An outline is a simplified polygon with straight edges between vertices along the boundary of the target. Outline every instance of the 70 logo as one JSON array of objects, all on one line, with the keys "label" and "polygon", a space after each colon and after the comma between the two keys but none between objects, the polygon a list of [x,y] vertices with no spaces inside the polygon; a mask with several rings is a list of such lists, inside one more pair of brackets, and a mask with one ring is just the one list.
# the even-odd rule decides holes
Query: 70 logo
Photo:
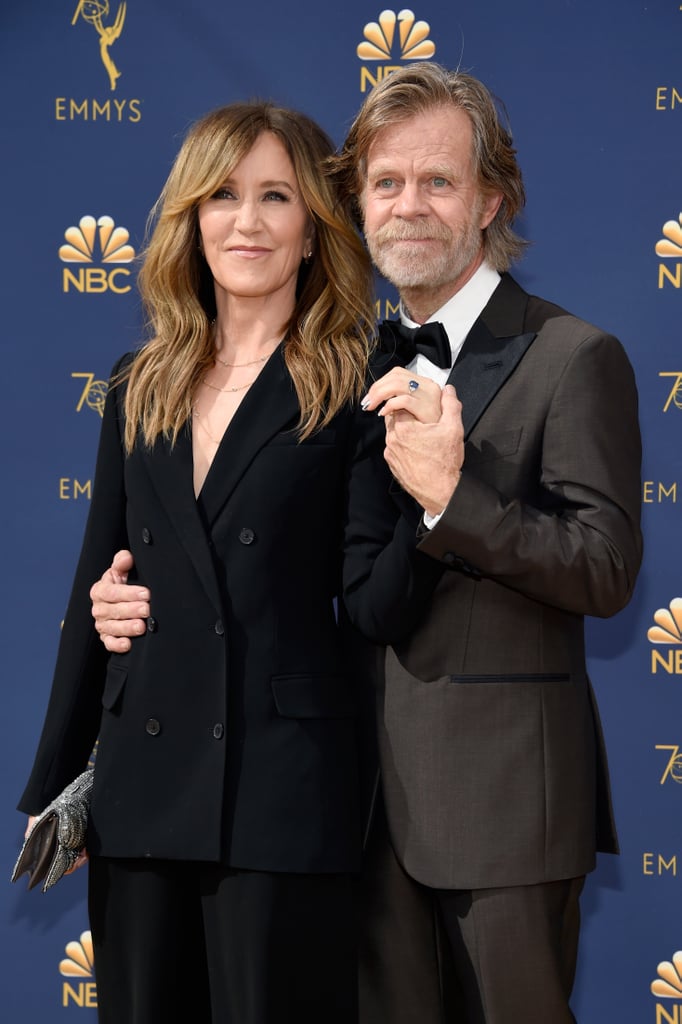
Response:
[{"label": "70 logo", "polygon": [[682,756],[679,745],[656,745],[655,749],[659,750],[670,751],[670,756],[664,772],[660,779],[660,784],[662,785],[669,779],[675,782],[682,784]]}]

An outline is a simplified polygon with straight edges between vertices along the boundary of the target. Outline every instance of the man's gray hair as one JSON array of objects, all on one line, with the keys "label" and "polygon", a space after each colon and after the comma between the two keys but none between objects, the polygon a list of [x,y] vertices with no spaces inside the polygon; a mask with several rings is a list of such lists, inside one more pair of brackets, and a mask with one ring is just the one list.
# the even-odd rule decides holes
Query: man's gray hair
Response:
[{"label": "man's gray hair", "polygon": [[525,204],[525,191],[510,132],[502,122],[496,99],[480,81],[463,72],[450,71],[432,61],[403,66],[387,76],[369,93],[351,127],[341,152],[330,161],[337,183],[343,194],[354,199],[359,220],[361,216],[361,198],[366,182],[367,158],[370,146],[380,131],[431,110],[451,106],[466,113],[472,123],[474,171],[481,193],[501,192],[503,197],[499,210],[491,223],[482,233],[486,261],[500,272],[507,270],[522,254],[528,243],[513,231],[511,225]]}]

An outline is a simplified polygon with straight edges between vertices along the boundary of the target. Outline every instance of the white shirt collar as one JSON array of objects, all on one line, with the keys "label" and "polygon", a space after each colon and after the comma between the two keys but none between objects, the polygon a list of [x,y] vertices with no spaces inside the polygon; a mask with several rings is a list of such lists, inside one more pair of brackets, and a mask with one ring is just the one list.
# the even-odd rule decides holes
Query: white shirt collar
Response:
[{"label": "white shirt collar", "polygon": [[[469,332],[500,282],[500,274],[484,261],[462,288],[428,318],[428,322],[441,322],[446,330],[450,344],[454,362]],[[428,368],[440,372],[440,368],[436,367],[420,353],[411,365],[418,373],[425,372],[429,376],[434,376]],[[401,322],[410,327],[420,326],[407,316],[401,302],[400,309]],[[444,371],[446,380],[449,371]]]}]

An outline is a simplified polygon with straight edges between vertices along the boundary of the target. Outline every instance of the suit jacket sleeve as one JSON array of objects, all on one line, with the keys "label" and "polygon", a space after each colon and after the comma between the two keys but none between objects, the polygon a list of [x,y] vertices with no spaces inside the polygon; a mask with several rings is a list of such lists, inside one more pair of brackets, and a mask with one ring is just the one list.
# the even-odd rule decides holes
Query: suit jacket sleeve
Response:
[{"label": "suit jacket sleeve", "polygon": [[[101,698],[108,655],[94,627],[89,592],[92,585],[108,567],[116,550],[126,546],[123,470],[124,456],[118,411],[121,388],[110,386],[103,415],[90,508],[79,560],[64,621],[51,693],[38,749],[29,781],[19,803],[19,809],[29,814],[39,813],[74,777],[85,769],[97,737],[101,715]],[[112,377],[119,371],[120,362],[114,369]]]},{"label": "suit jacket sleeve", "polygon": [[465,569],[494,579],[528,597],[576,614],[607,617],[616,613],[630,600],[641,560],[640,491],[641,444],[637,412],[637,395],[632,368],[618,340],[596,331],[575,349],[558,376],[544,419],[537,496],[533,502],[500,491],[465,468],[460,483],[441,520],[420,543],[420,549],[439,560],[462,556]]},{"label": "suit jacket sleeve", "polygon": [[[422,510],[394,481],[384,459],[385,427],[383,420],[372,413],[357,411],[356,416],[356,436],[355,453],[350,465],[349,516],[346,524],[343,581],[344,602],[351,621],[370,640],[383,645],[410,632],[423,613],[424,605],[445,570],[445,564],[436,561],[417,549],[418,531]],[[382,365],[377,376],[387,372],[387,365]]]},{"label": "suit jacket sleeve", "polygon": [[[569,317],[565,318],[583,337],[557,357],[551,379],[538,384],[542,398],[535,403],[530,387],[520,417],[531,453],[525,453],[526,465],[489,471],[465,455],[462,478],[441,519],[431,531],[424,530],[404,493],[400,501],[401,515],[390,537],[384,536],[373,550],[366,544],[364,567],[356,567],[355,590],[346,598],[355,624],[376,642],[393,644],[404,638],[428,612],[430,597],[443,571],[450,570],[473,578],[485,576],[525,596],[580,615],[610,616],[624,606],[631,596],[641,559],[640,488],[641,445],[634,374],[623,348],[616,339]],[[496,398],[471,435],[467,448],[480,447],[497,402]],[[544,344],[541,335],[534,345]]]}]

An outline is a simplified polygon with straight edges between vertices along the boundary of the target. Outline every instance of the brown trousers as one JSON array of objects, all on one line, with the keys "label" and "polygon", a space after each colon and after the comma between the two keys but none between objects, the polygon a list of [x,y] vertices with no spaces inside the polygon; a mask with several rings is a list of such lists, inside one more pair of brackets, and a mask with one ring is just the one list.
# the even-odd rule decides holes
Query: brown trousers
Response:
[{"label": "brown trousers", "polygon": [[453,891],[431,889],[412,880],[396,860],[389,838],[382,807],[373,820],[362,883],[360,946],[360,1024],[520,1024],[575,1024],[569,1004],[575,973],[580,920],[579,898],[585,878],[570,879],[538,885],[479,890]]}]

